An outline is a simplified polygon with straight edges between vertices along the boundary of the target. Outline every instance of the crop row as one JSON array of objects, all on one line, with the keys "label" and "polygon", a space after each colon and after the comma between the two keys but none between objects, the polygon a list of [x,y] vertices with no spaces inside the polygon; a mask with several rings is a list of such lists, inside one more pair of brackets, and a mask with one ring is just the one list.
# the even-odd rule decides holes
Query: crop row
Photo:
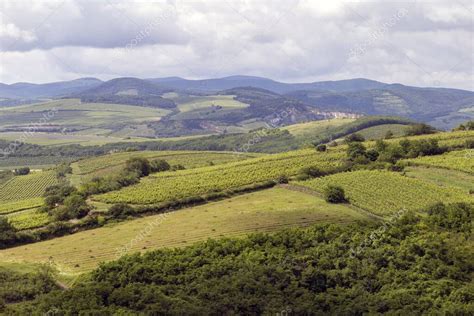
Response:
[{"label": "crop row", "polygon": [[298,173],[303,167],[316,166],[322,169],[330,169],[340,166],[343,155],[339,152],[329,152],[319,153],[312,150],[302,150],[282,154],[270,155],[238,162],[229,163],[215,166],[184,170],[175,172],[167,172],[155,174],[143,180],[139,184],[116,191],[94,197],[95,200],[108,203],[115,203],[119,202],[137,204],[149,204],[200,196],[235,189],[276,179],[281,176],[292,176]]},{"label": "crop row", "polygon": [[150,159],[163,159],[174,165],[180,164],[188,168],[200,167],[212,164],[218,164],[238,161],[254,157],[257,155],[255,154],[240,154],[225,152],[207,152],[185,151],[144,151],[140,152],[132,152],[118,153],[80,160],[75,164],[77,167],[74,173],[82,175],[91,173],[101,169],[124,165],[127,160],[132,157],[142,157]]},{"label": "crop row", "polygon": [[446,169],[456,170],[474,174],[474,149],[454,151],[435,156],[429,156],[421,157],[414,159],[409,159],[402,161],[408,165],[425,166],[434,167],[438,167]]},{"label": "crop row", "polygon": [[42,205],[43,203],[43,198],[39,197],[40,198],[34,198],[16,201],[12,202],[2,203],[0,205],[0,214],[7,214],[20,211],[37,207]]},{"label": "crop row", "polygon": [[9,221],[16,229],[21,230],[30,229],[40,227],[45,225],[50,222],[50,218],[47,213],[38,211],[37,209],[29,210],[12,214],[7,216]]},{"label": "crop row", "polygon": [[46,188],[57,183],[56,173],[52,171],[46,171],[44,172],[36,172],[23,176],[15,176],[0,187],[0,203],[19,201],[42,196]]},{"label": "crop row", "polygon": [[329,185],[334,185],[341,186],[345,191],[346,196],[352,204],[378,215],[387,215],[402,210],[419,210],[437,202],[463,202],[474,203],[474,199],[467,194],[462,189],[447,187],[442,187],[416,179],[403,176],[397,173],[385,171],[367,171],[346,172],[307,181],[300,182],[300,184],[321,192]]}]

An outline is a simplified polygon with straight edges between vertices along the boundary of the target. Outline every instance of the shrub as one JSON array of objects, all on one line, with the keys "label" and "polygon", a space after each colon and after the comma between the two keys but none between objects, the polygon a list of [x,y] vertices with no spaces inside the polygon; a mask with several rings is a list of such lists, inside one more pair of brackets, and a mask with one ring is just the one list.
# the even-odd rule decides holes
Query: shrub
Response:
[{"label": "shrub", "polygon": [[276,180],[277,183],[282,184],[287,184],[289,181],[288,177],[285,175],[280,175]]},{"label": "shrub", "polygon": [[392,131],[390,130],[388,130],[385,135],[384,137],[385,139],[389,139],[393,138],[394,135]]},{"label": "shrub", "polygon": [[321,177],[327,174],[319,168],[315,166],[310,166],[312,167],[307,167],[302,169],[300,173],[304,177],[307,179],[308,178],[312,178]]},{"label": "shrub", "polygon": [[362,143],[356,142],[350,142],[348,145],[347,151],[346,151],[348,159],[353,161],[354,160],[358,157],[362,156],[365,157],[366,153],[366,148]]},{"label": "shrub", "polygon": [[171,169],[171,167],[167,161],[160,159],[158,159],[156,160],[151,161],[150,166],[152,172],[160,172],[167,171]]},{"label": "shrub", "polygon": [[378,159],[379,153],[378,151],[374,149],[371,149],[366,152],[366,154],[367,158],[371,161],[376,161]]},{"label": "shrub", "polygon": [[325,152],[327,150],[327,146],[323,144],[319,144],[321,145],[316,146],[316,150],[320,152]]},{"label": "shrub", "polygon": [[344,189],[343,188],[339,186],[330,185],[325,188],[324,193],[324,197],[327,202],[332,203],[342,203],[347,201],[345,195]]},{"label": "shrub", "polygon": [[14,174],[18,176],[24,175],[28,175],[30,172],[30,168],[28,167],[21,167],[23,168],[16,169],[14,170]]},{"label": "shrub", "polygon": [[145,158],[141,157],[133,157],[126,161],[126,165],[125,170],[133,172],[137,172],[140,177],[147,176],[149,175],[151,169],[149,161]]},{"label": "shrub", "polygon": [[119,219],[123,219],[135,214],[135,210],[129,205],[124,203],[118,203],[120,204],[115,204],[109,208],[107,215],[111,217]]},{"label": "shrub", "polygon": [[418,124],[416,124],[412,125],[406,129],[405,134],[407,136],[411,136],[428,134],[432,134],[436,132],[436,131],[432,126],[422,123]]},{"label": "shrub", "polygon": [[351,134],[345,137],[345,139],[344,139],[346,143],[357,142],[361,142],[365,141],[365,139],[361,134],[355,133],[353,134]]}]

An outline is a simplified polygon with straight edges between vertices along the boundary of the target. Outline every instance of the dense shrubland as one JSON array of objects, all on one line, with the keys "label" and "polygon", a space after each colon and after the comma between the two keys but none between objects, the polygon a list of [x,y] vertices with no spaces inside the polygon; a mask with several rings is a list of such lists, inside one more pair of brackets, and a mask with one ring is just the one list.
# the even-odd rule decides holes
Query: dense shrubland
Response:
[{"label": "dense shrubland", "polygon": [[126,256],[117,261],[105,264],[93,272],[89,279],[65,291],[53,291],[29,303],[9,307],[5,313],[45,313],[51,310],[64,314],[126,314],[133,313],[181,315],[195,314],[208,315],[237,314],[274,314],[289,310],[295,314],[322,314],[353,315],[387,313],[412,315],[427,314],[467,315],[474,313],[473,279],[474,257],[468,238],[472,229],[473,209],[465,204],[437,205],[427,209],[428,217],[420,218],[409,212],[385,225],[367,223],[348,226],[330,225],[319,225],[306,229],[291,229],[272,234],[254,234],[245,238],[213,240],[180,249],[166,249],[139,255]]}]

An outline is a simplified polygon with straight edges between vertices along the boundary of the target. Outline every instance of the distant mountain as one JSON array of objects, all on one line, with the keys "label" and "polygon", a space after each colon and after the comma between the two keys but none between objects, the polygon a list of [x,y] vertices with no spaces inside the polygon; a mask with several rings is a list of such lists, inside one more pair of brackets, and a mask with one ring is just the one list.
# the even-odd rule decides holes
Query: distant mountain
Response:
[{"label": "distant mountain", "polygon": [[[295,91],[286,94],[287,97],[295,98],[305,103],[324,111],[335,111],[352,112],[370,115],[395,115],[407,117],[417,120],[428,122],[443,128],[450,127],[460,122],[474,118],[474,113],[462,110],[474,108],[474,92],[456,89],[436,88],[421,88],[406,86],[399,84],[390,84],[380,88],[355,91],[337,92],[306,90]],[[440,124],[436,119],[440,117],[447,117],[445,124]],[[450,117],[456,114],[456,118]]]},{"label": "distant mountain", "polygon": [[364,89],[368,89],[379,88],[387,84],[367,79],[354,79],[335,81],[328,81],[309,83],[284,83],[265,78],[250,76],[230,76],[228,77],[214,79],[190,80],[177,77],[160,78],[147,80],[154,83],[162,84],[174,89],[189,90],[199,92],[217,92],[223,90],[239,87],[245,87],[249,86],[268,90],[280,94],[300,90],[316,90],[339,91],[354,91]]},{"label": "distant mountain", "polygon": [[[346,112],[367,115],[396,115],[426,122],[441,128],[450,128],[461,122],[474,118],[474,92],[456,89],[411,87],[399,84],[389,84],[362,78],[334,81],[326,81],[307,83],[285,83],[261,77],[239,75],[213,79],[191,80],[178,77],[157,78],[153,79],[119,78],[103,82],[94,78],[85,78],[69,81],[43,84],[18,83],[10,85],[0,84],[0,106],[8,106],[29,103],[42,98],[56,98],[67,97],[80,98],[83,102],[127,104],[170,109],[176,111],[176,104],[200,96],[221,94],[236,95],[236,99],[250,105],[247,109],[218,111],[225,121],[239,122],[243,119],[250,119],[273,115],[283,107],[291,105],[298,109],[299,121],[305,114],[310,119],[319,112]],[[164,94],[167,92],[174,92],[174,94]]]},{"label": "distant mountain", "polygon": [[112,79],[93,88],[72,95],[70,97],[79,98],[84,102],[125,104],[151,107],[166,108],[175,108],[176,104],[172,101],[161,97],[162,94],[173,90],[141,79],[135,78],[118,78],[116,79]]},{"label": "distant mountain", "polygon": [[17,83],[9,85],[4,84],[0,84],[0,98],[21,99],[52,98],[64,96],[84,91],[92,88],[98,86],[103,83],[101,80],[94,78],[82,78],[74,80],[42,84],[22,83]]}]

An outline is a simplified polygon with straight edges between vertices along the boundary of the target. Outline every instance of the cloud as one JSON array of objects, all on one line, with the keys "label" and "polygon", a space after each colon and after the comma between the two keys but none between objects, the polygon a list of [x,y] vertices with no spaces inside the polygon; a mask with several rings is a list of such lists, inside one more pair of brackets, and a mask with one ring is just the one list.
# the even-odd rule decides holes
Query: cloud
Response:
[{"label": "cloud", "polygon": [[177,76],[192,78],[217,77],[236,74],[259,75],[290,82],[320,80],[331,80],[358,77],[423,86],[439,85],[473,89],[473,5],[467,0],[445,1],[388,1],[300,0],[221,0],[191,1],[187,0],[133,1],[118,0],[88,1],[73,0],[25,1],[4,0],[1,4],[3,15],[0,21],[0,82],[25,81],[45,81],[71,79],[83,76],[95,76],[105,79],[120,76],[154,77]]}]

